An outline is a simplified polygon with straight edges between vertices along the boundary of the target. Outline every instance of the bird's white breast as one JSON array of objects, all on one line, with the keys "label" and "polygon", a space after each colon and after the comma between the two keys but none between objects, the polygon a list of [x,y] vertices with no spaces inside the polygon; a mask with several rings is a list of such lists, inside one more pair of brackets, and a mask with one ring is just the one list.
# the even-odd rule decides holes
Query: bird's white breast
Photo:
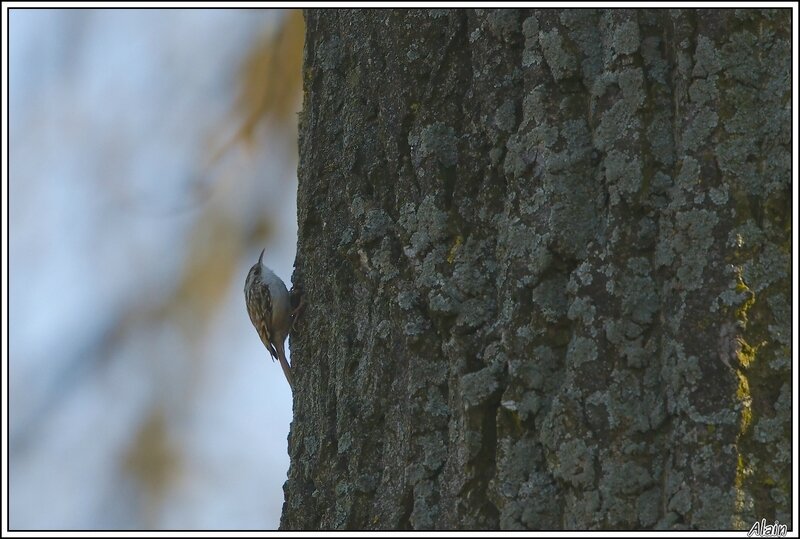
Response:
[{"label": "bird's white breast", "polygon": [[[262,263],[262,281],[269,286],[273,313],[272,319],[274,324],[281,320],[289,320],[289,314],[291,310],[290,299],[289,293],[283,281],[277,275],[264,265]],[[288,332],[288,328],[276,328],[274,329],[285,330]]]}]

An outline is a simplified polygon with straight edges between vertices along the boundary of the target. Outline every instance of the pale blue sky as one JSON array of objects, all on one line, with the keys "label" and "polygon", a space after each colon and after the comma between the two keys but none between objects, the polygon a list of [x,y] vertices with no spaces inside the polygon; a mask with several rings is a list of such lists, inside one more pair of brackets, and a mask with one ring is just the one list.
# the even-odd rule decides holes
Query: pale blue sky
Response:
[{"label": "pale blue sky", "polygon": [[[248,49],[281,18],[267,10],[11,10],[9,19],[9,210],[10,528],[90,528],[270,529],[278,526],[288,462],[287,438],[291,416],[291,396],[278,366],[270,361],[247,317],[242,292],[244,276],[263,246],[246,233],[265,212],[273,216],[274,232],[265,260],[289,283],[296,240],[294,158],[277,144],[232,152],[209,167],[208,146],[235,123],[231,116],[239,66]],[[197,229],[208,225],[209,215],[225,216],[225,223],[244,232],[232,280],[224,284],[221,304],[199,336],[185,327],[192,313],[164,312],[163,298],[174,295],[192,251],[197,255]],[[162,412],[172,449],[180,458],[162,495],[155,496],[126,468],[126,456],[135,434],[156,407]],[[199,247],[211,257],[231,250],[211,241]]]}]

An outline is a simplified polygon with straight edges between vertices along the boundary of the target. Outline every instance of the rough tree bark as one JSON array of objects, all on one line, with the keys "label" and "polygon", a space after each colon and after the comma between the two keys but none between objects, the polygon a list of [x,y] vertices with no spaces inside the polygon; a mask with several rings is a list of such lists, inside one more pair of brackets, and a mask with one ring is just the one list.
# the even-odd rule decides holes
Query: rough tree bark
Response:
[{"label": "rough tree bark", "polygon": [[420,529],[747,528],[760,517],[791,525],[790,432],[791,12],[787,10],[313,10],[307,12],[298,196],[299,246],[294,280],[304,288],[307,307],[292,343],[296,385],[289,449],[291,462],[281,526],[285,529]]}]

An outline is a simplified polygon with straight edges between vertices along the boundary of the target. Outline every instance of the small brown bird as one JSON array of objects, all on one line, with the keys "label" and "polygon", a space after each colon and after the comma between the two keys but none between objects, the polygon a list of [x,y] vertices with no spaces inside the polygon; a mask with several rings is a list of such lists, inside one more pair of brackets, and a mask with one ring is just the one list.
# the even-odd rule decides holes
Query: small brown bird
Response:
[{"label": "small brown bird", "polygon": [[291,368],[286,358],[285,351],[285,342],[291,331],[295,317],[300,307],[299,305],[293,309],[292,297],[281,279],[262,262],[264,251],[263,249],[257,263],[251,267],[247,276],[244,290],[248,314],[263,343],[273,358],[277,357],[291,388],[292,384]]}]

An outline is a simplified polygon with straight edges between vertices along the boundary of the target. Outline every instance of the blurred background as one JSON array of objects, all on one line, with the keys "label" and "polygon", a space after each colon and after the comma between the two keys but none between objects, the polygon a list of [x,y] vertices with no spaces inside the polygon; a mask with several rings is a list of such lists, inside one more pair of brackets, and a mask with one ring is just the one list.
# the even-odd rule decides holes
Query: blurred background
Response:
[{"label": "blurred background", "polygon": [[9,13],[9,520],[10,529],[270,529],[278,527],[288,464],[287,446],[292,397],[279,365],[271,360],[247,317],[242,290],[248,269],[266,246],[265,261],[289,286],[296,246],[296,114],[301,104],[302,14],[293,10],[191,10],[11,9]]}]

